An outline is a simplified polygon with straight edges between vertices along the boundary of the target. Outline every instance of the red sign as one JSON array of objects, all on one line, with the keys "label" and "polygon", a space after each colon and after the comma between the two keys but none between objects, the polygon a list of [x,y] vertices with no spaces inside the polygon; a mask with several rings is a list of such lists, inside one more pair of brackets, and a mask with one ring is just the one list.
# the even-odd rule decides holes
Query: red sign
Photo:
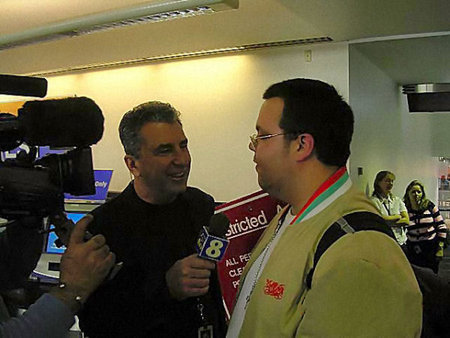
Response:
[{"label": "red sign", "polygon": [[230,222],[229,229],[226,236],[230,242],[224,257],[218,264],[218,270],[222,293],[228,318],[230,318],[239,284],[239,279],[246,264],[250,258],[250,252],[271,220],[281,208],[284,204],[271,198],[268,194],[261,191],[243,197],[219,206],[216,210],[216,213],[221,212],[226,215]]}]

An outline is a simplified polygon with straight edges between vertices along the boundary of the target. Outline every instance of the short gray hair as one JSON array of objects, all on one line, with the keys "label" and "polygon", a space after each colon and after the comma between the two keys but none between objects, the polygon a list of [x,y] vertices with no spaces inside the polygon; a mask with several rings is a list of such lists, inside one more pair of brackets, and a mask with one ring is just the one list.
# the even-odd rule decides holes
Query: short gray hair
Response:
[{"label": "short gray hair", "polygon": [[126,154],[139,158],[139,152],[143,141],[140,134],[141,128],[148,122],[155,122],[173,123],[178,122],[181,126],[180,116],[180,112],[170,105],[170,104],[157,101],[151,101],[139,105],[130,110],[123,116],[119,126],[119,135]]}]

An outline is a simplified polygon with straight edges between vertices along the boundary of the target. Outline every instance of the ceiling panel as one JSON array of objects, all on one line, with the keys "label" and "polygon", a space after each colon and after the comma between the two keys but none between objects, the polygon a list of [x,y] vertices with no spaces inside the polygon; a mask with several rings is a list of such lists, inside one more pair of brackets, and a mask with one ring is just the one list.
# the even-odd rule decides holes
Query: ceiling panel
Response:
[{"label": "ceiling panel", "polygon": [[10,34],[64,20],[75,18],[82,16],[116,9],[138,4],[153,2],[155,1],[135,0],[0,0],[0,5],[2,20],[0,20],[0,34]]},{"label": "ceiling panel", "polygon": [[[0,72],[22,74],[108,62],[115,62],[132,59],[265,42],[328,36],[335,41],[351,41],[361,39],[378,39],[386,36],[431,33],[450,31],[450,21],[448,15],[450,8],[450,0],[261,0],[240,0],[239,9],[221,12],[215,14],[157,23],[151,23],[99,32],[81,36],[0,51]],[[47,23],[137,4],[147,3],[150,1],[122,0],[118,1],[106,0],[42,0],[0,0],[0,12],[2,16],[0,23],[0,33],[15,32]]]}]

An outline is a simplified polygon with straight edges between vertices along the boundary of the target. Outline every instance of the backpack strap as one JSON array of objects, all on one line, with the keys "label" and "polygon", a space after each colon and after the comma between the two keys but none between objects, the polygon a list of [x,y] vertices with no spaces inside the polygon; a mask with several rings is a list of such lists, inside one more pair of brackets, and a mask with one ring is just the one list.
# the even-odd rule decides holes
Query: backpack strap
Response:
[{"label": "backpack strap", "polygon": [[354,233],[358,231],[369,230],[382,232],[395,239],[393,232],[382,217],[376,214],[369,212],[356,212],[344,216],[339,219],[326,230],[322,236],[317,246],[317,248],[314,254],[314,259],[313,266],[308,273],[305,280],[305,283],[308,289],[310,289],[314,272],[320,258],[329,247],[340,238],[345,235]]}]

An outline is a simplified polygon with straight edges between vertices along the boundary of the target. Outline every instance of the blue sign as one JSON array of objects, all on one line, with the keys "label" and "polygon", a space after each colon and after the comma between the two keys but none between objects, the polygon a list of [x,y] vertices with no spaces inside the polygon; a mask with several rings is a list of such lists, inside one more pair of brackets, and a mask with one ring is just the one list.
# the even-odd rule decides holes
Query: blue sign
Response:
[{"label": "blue sign", "polygon": [[69,202],[75,200],[81,200],[85,201],[102,203],[106,200],[109,186],[111,179],[113,170],[110,169],[106,170],[94,170],[95,188],[95,194],[91,195],[76,196],[66,193],[64,194],[66,202]]},{"label": "blue sign", "polygon": [[[58,254],[63,254],[66,249],[66,247],[64,246],[58,247],[55,243],[58,237],[55,233],[56,232],[50,232],[48,235],[46,249],[45,253]],[[67,218],[71,220],[75,223],[87,214],[85,213],[67,213]],[[54,225],[50,225],[50,229],[54,229]]]},{"label": "blue sign", "polygon": [[68,149],[53,149],[48,146],[40,146],[39,149],[38,158],[41,158],[48,154],[62,154],[66,152],[67,152]]}]

